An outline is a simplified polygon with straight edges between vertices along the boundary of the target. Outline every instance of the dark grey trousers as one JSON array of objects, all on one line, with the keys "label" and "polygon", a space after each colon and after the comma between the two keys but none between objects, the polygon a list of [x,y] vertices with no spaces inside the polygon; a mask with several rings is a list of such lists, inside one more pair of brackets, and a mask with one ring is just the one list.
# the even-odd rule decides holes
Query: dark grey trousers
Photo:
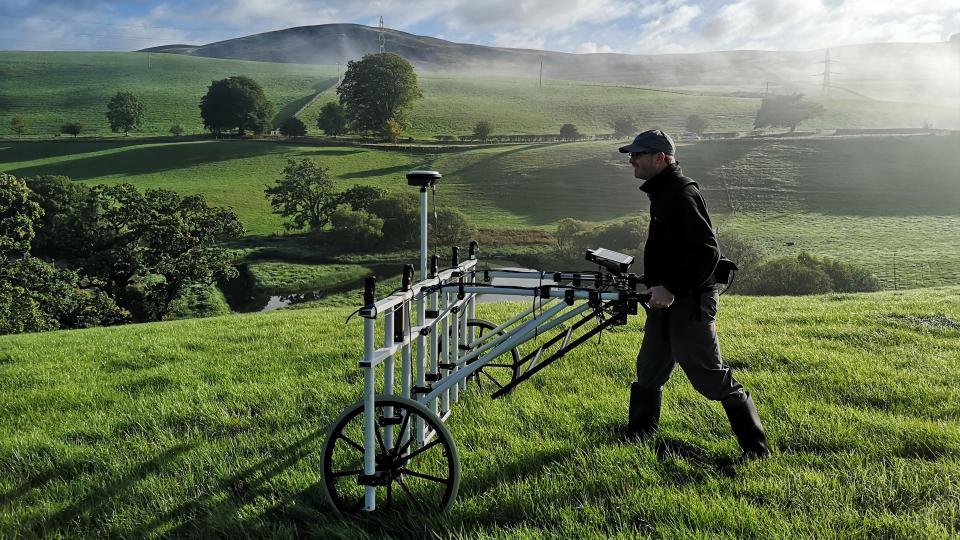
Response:
[{"label": "dark grey trousers", "polygon": [[716,319],[719,297],[717,290],[708,290],[678,297],[668,309],[650,309],[647,315],[644,338],[637,358],[637,380],[643,388],[657,392],[667,381],[678,363],[696,390],[709,399],[720,401],[730,405],[742,402],[746,396],[742,385],[735,380],[731,369],[722,363],[716,329]]}]

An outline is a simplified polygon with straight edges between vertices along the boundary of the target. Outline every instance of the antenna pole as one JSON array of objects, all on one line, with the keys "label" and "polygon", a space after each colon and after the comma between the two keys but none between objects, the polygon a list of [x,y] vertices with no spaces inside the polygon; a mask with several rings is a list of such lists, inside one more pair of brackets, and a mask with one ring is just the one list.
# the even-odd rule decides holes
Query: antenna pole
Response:
[{"label": "antenna pole", "polygon": [[543,63],[542,56],[540,56],[539,80],[539,88],[542,88],[542,79]]}]

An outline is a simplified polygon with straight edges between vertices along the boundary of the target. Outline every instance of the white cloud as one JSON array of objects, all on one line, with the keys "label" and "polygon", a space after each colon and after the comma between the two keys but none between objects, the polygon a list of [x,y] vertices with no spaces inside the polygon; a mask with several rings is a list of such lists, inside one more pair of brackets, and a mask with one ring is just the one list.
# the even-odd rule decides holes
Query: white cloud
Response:
[{"label": "white cloud", "polygon": [[192,0],[117,2],[106,0],[7,0],[0,5],[5,31],[0,37],[0,48],[103,49],[132,49],[172,42],[205,43],[288,27],[350,21],[375,26],[382,15],[388,28],[444,37],[449,40],[510,47],[547,48],[572,52],[620,52],[643,53],[687,52],[752,48],[784,50],[802,50],[857,43],[896,41],[941,41],[960,31],[960,11],[955,0],[589,0],[371,0],[206,0],[203,4]]},{"label": "white cloud", "polygon": [[588,54],[597,53],[610,53],[615,51],[608,45],[598,45],[596,42],[588,41],[579,44],[574,48],[572,52],[577,53],[584,53]]}]

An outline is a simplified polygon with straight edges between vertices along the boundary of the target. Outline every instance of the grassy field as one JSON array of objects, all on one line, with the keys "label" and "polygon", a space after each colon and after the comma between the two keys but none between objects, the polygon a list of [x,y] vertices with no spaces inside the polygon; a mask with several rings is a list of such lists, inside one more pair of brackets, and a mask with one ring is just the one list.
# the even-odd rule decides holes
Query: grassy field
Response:
[{"label": "grassy field", "polygon": [[212,81],[235,75],[247,75],[259,82],[274,105],[279,120],[285,119],[308,102],[316,91],[335,83],[336,66],[282,64],[201,58],[164,54],[109,52],[18,52],[0,51],[0,110],[3,133],[7,133],[9,117],[19,112],[27,122],[27,136],[53,137],[63,122],[80,122],[84,125],[83,135],[106,135],[111,133],[105,116],[107,101],[119,90],[131,91],[143,100],[146,112],[141,134],[167,134],[171,125],[180,124],[187,134],[203,132],[203,127],[199,112],[199,101]]},{"label": "grassy field", "polygon": [[[287,159],[309,157],[330,168],[341,187],[359,183],[406,191],[402,174],[411,168],[431,167],[446,175],[438,191],[437,206],[462,209],[478,227],[493,229],[552,229],[564,216],[600,222],[647,211],[647,203],[615,143],[600,142],[488,148],[438,155],[421,155],[356,148],[303,146],[251,141],[196,141],[161,143],[63,141],[0,143],[0,170],[16,175],[65,174],[88,184],[130,182],[141,188],[162,187],[185,193],[203,193],[211,203],[233,207],[251,235],[283,233],[282,220],[273,213],[261,190],[277,176]],[[770,255],[791,255],[803,250],[863,264],[880,277],[885,287],[933,286],[960,282],[960,197],[951,156],[960,151],[960,140],[955,136],[787,138],[770,138],[704,142],[682,146],[677,153],[684,171],[700,183],[718,227],[744,235]]]},{"label": "grassy field", "polygon": [[[203,131],[197,104],[212,80],[242,73],[258,80],[277,109],[277,120],[282,120],[306,106],[301,116],[311,133],[318,133],[314,122],[322,104],[337,98],[333,86],[337,67],[224,60],[151,53],[0,52],[0,132],[7,133],[9,116],[22,113],[28,124],[27,135],[50,138],[63,122],[78,121],[85,125],[84,134],[103,135],[110,133],[105,114],[107,100],[118,90],[129,90],[140,96],[146,104],[146,119],[141,134],[166,134],[172,124],[181,124],[189,134]],[[750,131],[759,102],[756,98],[733,97],[701,90],[651,89],[593,83],[547,80],[539,89],[536,77],[477,77],[430,72],[418,76],[424,96],[412,110],[410,136],[428,139],[440,134],[467,135],[480,120],[492,121],[496,133],[558,133],[562,123],[573,123],[585,134],[611,133],[610,120],[627,114],[636,117],[642,126],[658,126],[675,133],[682,133],[685,119],[689,114],[701,114],[715,131]],[[804,129],[822,129],[870,127],[919,127],[927,123],[939,127],[960,127],[960,109],[922,103],[845,99],[823,100],[825,115],[802,125]]]},{"label": "grassy field", "polygon": [[309,290],[315,290],[339,287],[352,283],[359,283],[363,278],[371,273],[370,269],[360,265],[345,265],[341,264],[323,265],[300,264],[276,261],[267,261],[248,264],[248,269],[252,278],[255,291],[274,294],[291,293]]},{"label": "grassy field", "polygon": [[287,159],[310,158],[329,168],[342,188],[356,184],[377,185],[393,191],[406,185],[401,174],[422,162],[424,157],[357,148],[301,146],[252,141],[201,141],[175,142],[172,138],[170,143],[102,142],[85,142],[81,141],[0,143],[0,170],[23,177],[41,174],[62,174],[89,184],[110,184],[130,182],[142,189],[151,188],[172,189],[185,194],[203,193],[211,204],[231,207],[236,211],[250,234],[270,234],[283,232],[282,219],[273,213],[262,189],[279,177]]},{"label": "grassy field", "polygon": [[[960,289],[954,288],[798,298],[725,298],[719,321],[724,356],[754,395],[776,452],[771,459],[730,468],[738,451],[720,407],[701,398],[678,371],[666,388],[662,428],[655,440],[640,444],[621,442],[611,433],[623,420],[642,318],[581,348],[502,400],[492,401],[472,388],[449,423],[459,451],[464,475],[457,504],[448,516],[389,516],[373,521],[343,522],[332,515],[320,495],[319,451],[325,428],[341,410],[361,396],[362,379],[356,365],[361,353],[360,323],[341,324],[350,309],[302,310],[0,338],[0,537],[210,536],[317,537],[438,536],[468,538],[540,537],[799,538],[946,538],[960,533]],[[503,320],[512,307],[483,305],[481,316]]]}]

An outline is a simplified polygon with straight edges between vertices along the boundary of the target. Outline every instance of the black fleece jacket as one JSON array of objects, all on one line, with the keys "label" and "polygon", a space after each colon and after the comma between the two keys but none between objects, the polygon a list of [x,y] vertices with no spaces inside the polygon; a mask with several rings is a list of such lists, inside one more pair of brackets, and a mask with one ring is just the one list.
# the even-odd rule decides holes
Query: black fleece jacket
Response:
[{"label": "black fleece jacket", "polygon": [[691,184],[679,190],[678,185],[686,180],[677,164],[670,164],[661,172],[641,185],[640,189],[649,195],[651,215],[648,237],[644,250],[644,283],[649,287],[662,285],[676,296],[683,296],[697,289],[715,284],[713,273],[720,256],[719,247],[705,203],[696,185]]}]

